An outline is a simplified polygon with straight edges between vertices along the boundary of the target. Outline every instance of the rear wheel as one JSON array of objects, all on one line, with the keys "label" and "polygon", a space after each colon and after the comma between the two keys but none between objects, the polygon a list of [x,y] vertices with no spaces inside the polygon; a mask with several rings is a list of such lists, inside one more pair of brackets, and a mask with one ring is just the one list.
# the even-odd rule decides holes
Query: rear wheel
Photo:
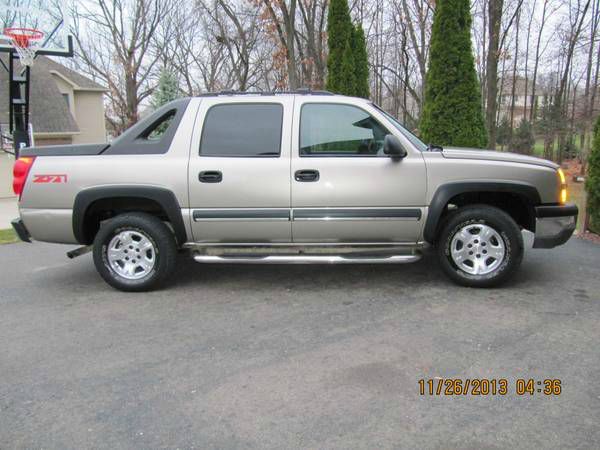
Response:
[{"label": "rear wheel", "polygon": [[461,285],[473,287],[489,287],[497,285],[505,281],[520,265],[523,255],[523,241],[520,228],[510,216],[500,209],[484,205],[475,205],[462,208],[448,217],[437,240],[437,255],[444,272],[452,279]]},{"label": "rear wheel", "polygon": [[145,291],[157,288],[168,279],[174,270],[177,252],[175,240],[172,232],[167,225],[157,218],[148,214],[140,213],[131,213],[117,216],[103,224],[95,238],[93,252],[96,269],[106,282],[117,289],[125,291]]}]

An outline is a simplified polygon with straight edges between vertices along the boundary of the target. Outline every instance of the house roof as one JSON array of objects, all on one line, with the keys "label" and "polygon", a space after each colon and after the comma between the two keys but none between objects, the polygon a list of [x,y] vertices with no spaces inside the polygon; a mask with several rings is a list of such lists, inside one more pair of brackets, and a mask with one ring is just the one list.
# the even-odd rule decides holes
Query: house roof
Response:
[{"label": "house roof", "polygon": [[92,90],[105,91],[108,89],[94,81],[63,65],[47,57],[41,55],[36,58],[34,68],[38,66],[42,66],[50,71],[55,71],[71,82],[77,90]]},{"label": "house roof", "polygon": [[[78,126],[72,115],[66,102],[55,81],[53,73],[57,73],[71,83],[76,90],[96,90],[101,91],[105,90],[101,85],[44,56],[38,56],[31,70],[30,93],[30,119],[34,133],[57,133],[72,134],[80,131]],[[9,123],[8,72],[0,65],[0,123]],[[8,57],[4,54],[0,58],[8,67]]]}]

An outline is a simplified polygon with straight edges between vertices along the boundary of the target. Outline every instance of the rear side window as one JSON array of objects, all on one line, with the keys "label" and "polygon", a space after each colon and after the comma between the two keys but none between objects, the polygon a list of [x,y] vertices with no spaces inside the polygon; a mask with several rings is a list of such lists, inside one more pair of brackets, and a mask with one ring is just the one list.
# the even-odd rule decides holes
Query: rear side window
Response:
[{"label": "rear side window", "polygon": [[150,127],[142,133],[142,135],[138,138],[154,141],[158,141],[161,139],[168,129],[175,116],[176,111],[172,110],[163,116]]},{"label": "rear side window", "polygon": [[200,148],[200,156],[227,157],[276,157],[280,156],[283,115],[283,106],[279,104],[224,104],[211,107],[206,116],[203,127]]}]

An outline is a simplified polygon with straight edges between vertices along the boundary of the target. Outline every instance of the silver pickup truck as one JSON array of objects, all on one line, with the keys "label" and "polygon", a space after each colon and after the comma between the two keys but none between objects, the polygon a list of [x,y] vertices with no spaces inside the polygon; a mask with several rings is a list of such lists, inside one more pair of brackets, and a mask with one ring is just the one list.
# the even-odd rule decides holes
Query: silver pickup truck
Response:
[{"label": "silver pickup truck", "polygon": [[20,217],[12,223],[21,239],[82,245],[68,254],[73,257],[93,248],[93,259],[99,274],[113,287],[127,291],[150,290],[168,281],[176,266],[178,252],[188,251],[198,263],[400,263],[418,261],[424,248],[432,246],[446,275],[465,286],[484,287],[500,284],[514,272],[523,258],[523,229],[535,233],[534,247],[549,248],[565,243],[576,229],[577,207],[568,203],[564,173],[551,161],[510,153],[439,147],[425,144],[371,101],[316,91],[300,91],[291,93],[250,94],[226,92],[172,101],[135,125],[110,144],[24,148],[14,167],[14,190],[19,196]]}]

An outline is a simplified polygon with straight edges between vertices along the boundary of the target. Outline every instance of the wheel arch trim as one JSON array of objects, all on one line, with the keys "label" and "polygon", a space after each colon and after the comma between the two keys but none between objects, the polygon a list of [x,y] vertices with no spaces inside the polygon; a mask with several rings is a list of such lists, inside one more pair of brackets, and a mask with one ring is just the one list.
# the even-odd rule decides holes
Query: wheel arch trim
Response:
[{"label": "wheel arch trim", "polygon": [[96,201],[101,200],[115,198],[137,198],[149,200],[157,202],[165,212],[173,228],[178,245],[183,245],[187,240],[187,235],[179,203],[174,193],[170,190],[165,188],[153,186],[125,185],[118,186],[106,186],[94,187],[83,190],[77,194],[74,201],[72,222],[74,235],[78,242],[85,245],[90,243],[90,239],[85,232],[85,222],[86,214],[90,206]]},{"label": "wheel arch trim", "polygon": [[447,183],[440,185],[435,192],[430,203],[423,233],[423,237],[426,242],[433,243],[435,240],[435,235],[443,212],[449,200],[457,195],[476,192],[499,193],[509,193],[518,195],[526,199],[533,206],[541,204],[541,198],[536,187],[525,182],[505,181],[461,181]]}]

